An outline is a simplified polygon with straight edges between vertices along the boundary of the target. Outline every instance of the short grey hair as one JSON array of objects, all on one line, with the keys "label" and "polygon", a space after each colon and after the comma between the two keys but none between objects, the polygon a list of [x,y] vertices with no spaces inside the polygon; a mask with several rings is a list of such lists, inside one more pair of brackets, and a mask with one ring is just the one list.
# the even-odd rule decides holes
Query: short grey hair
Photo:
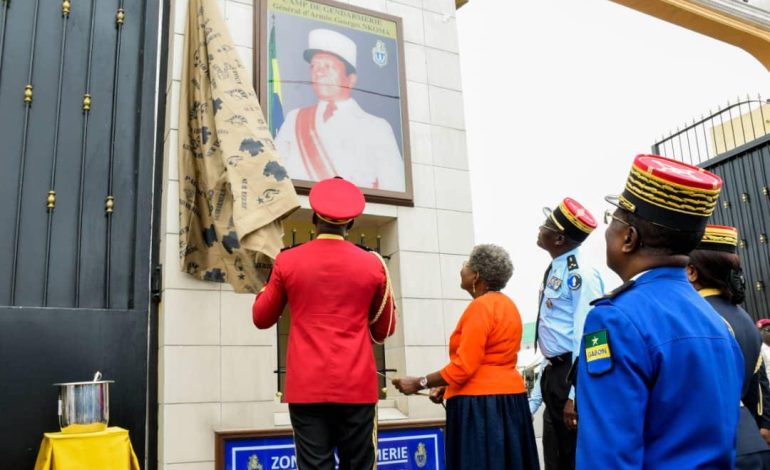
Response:
[{"label": "short grey hair", "polygon": [[469,258],[468,265],[470,269],[479,274],[479,278],[483,280],[487,283],[489,290],[498,291],[504,288],[511,277],[513,273],[513,264],[507,251],[503,248],[497,245],[491,244],[481,244],[474,247]]}]

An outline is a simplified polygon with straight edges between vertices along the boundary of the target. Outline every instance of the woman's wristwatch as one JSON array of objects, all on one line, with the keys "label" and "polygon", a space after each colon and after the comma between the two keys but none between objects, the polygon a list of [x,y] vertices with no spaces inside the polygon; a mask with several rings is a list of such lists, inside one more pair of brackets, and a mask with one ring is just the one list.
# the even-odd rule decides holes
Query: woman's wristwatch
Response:
[{"label": "woman's wristwatch", "polygon": [[422,390],[428,388],[428,380],[426,376],[424,376],[419,379],[419,384]]}]

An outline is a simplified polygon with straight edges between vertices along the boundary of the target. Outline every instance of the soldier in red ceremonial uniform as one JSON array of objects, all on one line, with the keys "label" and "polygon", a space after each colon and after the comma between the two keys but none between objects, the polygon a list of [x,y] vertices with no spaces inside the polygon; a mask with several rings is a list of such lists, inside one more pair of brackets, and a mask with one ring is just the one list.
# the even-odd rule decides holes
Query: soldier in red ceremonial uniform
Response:
[{"label": "soldier in red ceremonial uniform", "polygon": [[388,273],[382,258],[343,239],[355,218],[363,212],[365,202],[361,190],[341,177],[320,181],[310,192],[309,198],[318,235],[316,239],[280,253],[275,261],[269,282],[257,296],[253,305],[253,322],[261,330],[276,324],[287,303],[291,313],[285,398],[288,403],[294,436],[298,467],[302,469],[335,469],[333,449],[337,449],[340,470],[374,468],[376,460],[376,404],[378,400],[378,384],[371,341],[381,342],[395,331],[396,313]]}]

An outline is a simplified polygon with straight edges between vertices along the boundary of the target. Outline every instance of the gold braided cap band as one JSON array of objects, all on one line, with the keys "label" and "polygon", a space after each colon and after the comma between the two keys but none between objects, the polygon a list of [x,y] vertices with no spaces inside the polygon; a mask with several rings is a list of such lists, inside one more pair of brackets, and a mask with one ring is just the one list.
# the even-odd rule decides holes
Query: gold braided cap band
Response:
[{"label": "gold braided cap band", "polygon": [[735,253],[737,249],[738,239],[738,233],[735,227],[719,225],[707,225],[703,236],[699,244],[696,249],[720,251]]},{"label": "gold braided cap band", "polygon": [[719,176],[698,167],[657,155],[636,155],[623,192],[616,201],[607,200],[621,208],[653,223],[677,230],[686,231],[701,231],[705,228],[707,220],[715,209],[722,186],[722,181]]}]

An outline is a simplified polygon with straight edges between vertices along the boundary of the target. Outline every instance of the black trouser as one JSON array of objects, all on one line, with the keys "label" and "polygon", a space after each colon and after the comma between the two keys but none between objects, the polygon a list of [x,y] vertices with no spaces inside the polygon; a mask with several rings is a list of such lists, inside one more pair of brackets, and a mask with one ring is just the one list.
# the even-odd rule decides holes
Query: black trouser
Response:
[{"label": "black trouser", "polygon": [[544,426],[543,432],[544,460],[546,470],[571,470],[575,468],[576,439],[577,433],[568,429],[563,422],[563,411],[568,398],[571,385],[567,379],[571,366],[571,352],[549,360],[550,364],[543,370],[541,380],[541,389],[543,400],[546,406],[544,413],[548,415],[550,426]]},{"label": "black trouser", "polygon": [[335,468],[334,450],[337,449],[339,460],[339,470],[361,470],[374,468],[376,457],[376,405],[320,403],[322,404],[290,404],[289,409],[294,435],[294,441],[298,470],[331,470]]}]

